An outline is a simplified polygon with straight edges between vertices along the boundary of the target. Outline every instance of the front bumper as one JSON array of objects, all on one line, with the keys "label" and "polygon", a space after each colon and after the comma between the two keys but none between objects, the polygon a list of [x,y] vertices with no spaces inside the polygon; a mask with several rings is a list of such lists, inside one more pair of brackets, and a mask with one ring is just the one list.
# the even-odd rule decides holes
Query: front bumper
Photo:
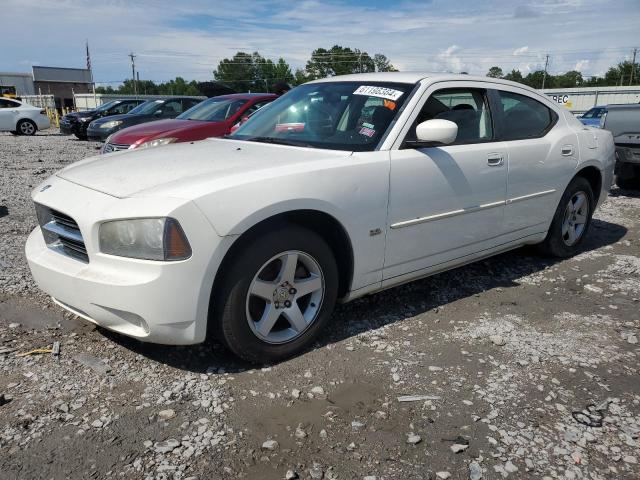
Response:
[{"label": "front bumper", "polygon": [[121,127],[114,127],[110,129],[106,129],[94,127],[90,125],[87,129],[87,138],[90,140],[102,141],[103,142],[113,133],[119,130]]},{"label": "front bumper", "polygon": [[[110,330],[148,342],[179,345],[199,343],[205,340],[210,295],[214,276],[222,256],[218,253],[225,240],[217,235],[207,220],[192,202],[154,199],[119,199],[58,179],[49,179],[50,188],[34,195],[34,200],[73,217],[80,228],[90,260],[86,263],[48,247],[39,226],[29,235],[25,250],[29,266],[38,286],[60,305],[87,320]],[[147,216],[171,216],[179,221],[191,244],[193,255],[187,261],[163,262],[132,259],[102,254],[97,247],[98,218],[102,221],[118,218],[138,218]]]}]

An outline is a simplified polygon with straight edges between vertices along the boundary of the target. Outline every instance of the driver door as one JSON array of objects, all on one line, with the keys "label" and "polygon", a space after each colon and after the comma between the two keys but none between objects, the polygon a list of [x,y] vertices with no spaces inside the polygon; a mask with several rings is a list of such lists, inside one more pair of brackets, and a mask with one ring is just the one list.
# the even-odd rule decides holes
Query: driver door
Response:
[{"label": "driver door", "polygon": [[[400,148],[391,151],[387,241],[383,279],[383,287],[442,268],[443,264],[458,259],[462,261],[476,253],[496,245],[503,230],[503,218],[506,195],[507,169],[507,151],[503,143],[496,141],[487,92],[475,83],[466,88],[461,81],[435,84],[425,93],[423,103]],[[411,145],[417,124],[430,119],[445,119],[458,124],[458,134],[453,144],[444,146]]]}]

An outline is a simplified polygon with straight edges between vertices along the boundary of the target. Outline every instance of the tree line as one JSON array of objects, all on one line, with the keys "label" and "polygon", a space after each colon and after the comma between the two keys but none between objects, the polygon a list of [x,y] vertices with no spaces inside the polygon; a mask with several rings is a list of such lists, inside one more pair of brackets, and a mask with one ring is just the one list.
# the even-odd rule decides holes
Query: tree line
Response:
[{"label": "tree line", "polygon": [[545,74],[544,70],[538,70],[528,73],[525,77],[518,69],[513,69],[511,72],[504,74],[502,68],[495,66],[491,67],[485,76],[496,78],[500,78],[513,81],[527,85],[533,88],[539,89],[543,87],[543,80],[545,89],[552,88],[590,87],[609,86],[617,86],[640,85],[640,79],[637,78],[640,73],[638,65],[628,61],[624,61],[615,66],[610,67],[606,73],[602,76],[596,76],[584,77],[580,71],[573,70],[557,75]]},{"label": "tree line", "polygon": [[[203,95],[208,97],[226,93],[251,91],[258,92],[274,92],[282,82],[295,86],[313,80],[331,76],[358,73],[398,71],[384,54],[378,53],[371,55],[365,51],[335,45],[329,49],[319,48],[313,50],[304,68],[293,70],[283,57],[275,61],[265,58],[258,52],[249,53],[240,51],[231,57],[221,60],[213,73],[213,81],[203,82],[192,81],[188,82],[181,77],[166,82],[158,83],[148,80],[139,80],[135,86],[132,79],[125,80],[117,89],[110,86],[96,88],[96,93],[134,94],[136,86],[138,94],[155,95]],[[537,70],[524,75],[517,68],[505,74],[500,66],[492,66],[486,75],[495,78],[501,78],[521,83],[537,89],[542,88],[561,88],[599,86],[640,85],[640,70],[637,65],[629,61],[624,61],[610,68],[603,76],[583,77],[581,72],[573,70],[560,74],[554,75]]]},{"label": "tree line", "polygon": [[[237,92],[274,92],[279,83],[284,82],[294,86],[316,79],[330,76],[354,73],[397,71],[388,58],[383,54],[377,53],[372,56],[361,50],[335,45],[329,49],[319,48],[313,51],[304,69],[292,70],[290,66],[282,57],[275,61],[264,57],[257,52],[250,53],[238,52],[232,57],[221,60],[213,73],[214,82],[206,82],[186,81],[181,77],[159,84],[149,80],[137,80],[137,93],[149,95],[199,95],[212,96],[212,87],[221,88],[226,86]],[[109,86],[96,88],[96,93],[134,95],[135,89],[133,79],[128,79],[116,88]]]}]

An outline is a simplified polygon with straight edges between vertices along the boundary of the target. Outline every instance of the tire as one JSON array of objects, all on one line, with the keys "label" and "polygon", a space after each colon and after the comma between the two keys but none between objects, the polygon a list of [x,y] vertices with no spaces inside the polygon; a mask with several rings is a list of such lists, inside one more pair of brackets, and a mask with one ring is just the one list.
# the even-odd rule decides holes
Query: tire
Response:
[{"label": "tire", "polygon": [[[588,232],[595,204],[593,192],[588,181],[582,177],[575,177],[567,187],[557,208],[546,238],[537,248],[544,254],[560,258],[565,258],[575,255]],[[576,208],[578,204],[578,199],[582,199],[583,203],[586,207]]]},{"label": "tire", "polygon": [[[640,188],[640,178],[632,175],[623,177],[619,175],[616,178],[616,183],[619,188],[624,189],[636,189]],[[630,172],[633,174],[633,171]]]},{"label": "tire", "polygon": [[86,135],[79,134],[75,134],[75,135],[79,140],[83,140],[83,141],[87,140],[87,135],[85,134]]},{"label": "tire", "polygon": [[26,119],[21,119],[17,124],[17,131],[19,135],[34,136],[37,131],[37,125],[33,121]]},{"label": "tire", "polygon": [[[314,232],[297,226],[286,224],[282,227],[272,230],[258,236],[247,243],[230,262],[225,262],[228,267],[213,299],[209,330],[233,353],[247,361],[260,364],[277,362],[297,354],[312,344],[329,321],[336,302],[338,287],[338,270],[333,252],[324,240]],[[296,327],[290,318],[296,319]],[[294,264],[296,269],[286,267]]]}]

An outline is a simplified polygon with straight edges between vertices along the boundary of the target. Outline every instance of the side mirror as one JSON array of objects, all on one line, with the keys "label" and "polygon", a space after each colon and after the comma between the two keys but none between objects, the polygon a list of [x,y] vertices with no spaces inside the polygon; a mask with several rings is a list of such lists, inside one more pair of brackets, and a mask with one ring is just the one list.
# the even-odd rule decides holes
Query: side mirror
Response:
[{"label": "side mirror", "polygon": [[416,133],[417,141],[421,143],[429,143],[447,145],[453,143],[457,137],[458,129],[457,124],[451,121],[443,119],[432,119],[420,123],[416,128]]},{"label": "side mirror", "polygon": [[159,109],[154,112],[155,117],[156,116],[161,116],[163,113],[164,112],[160,109]]}]

